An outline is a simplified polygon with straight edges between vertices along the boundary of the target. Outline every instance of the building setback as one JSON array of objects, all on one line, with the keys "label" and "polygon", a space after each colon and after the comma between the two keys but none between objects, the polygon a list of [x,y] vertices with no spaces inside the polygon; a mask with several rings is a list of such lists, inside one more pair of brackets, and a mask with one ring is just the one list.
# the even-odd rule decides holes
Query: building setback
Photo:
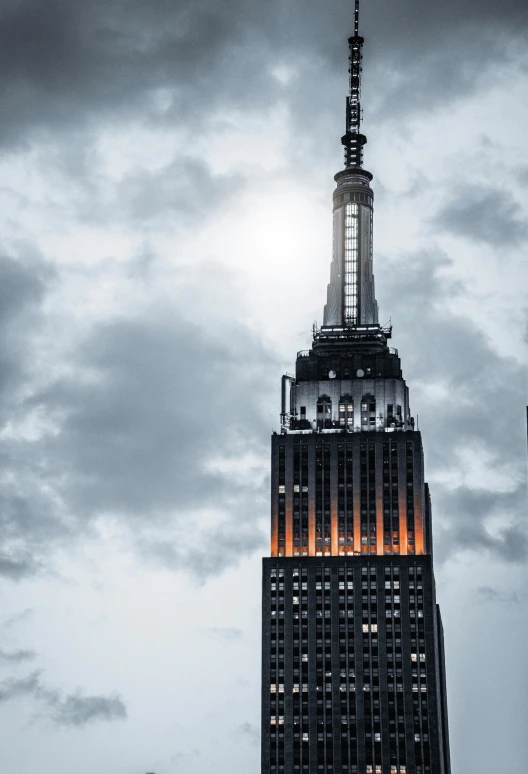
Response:
[{"label": "building setback", "polygon": [[355,31],[349,42],[350,89],[347,102],[344,169],[335,176],[333,255],[322,328],[314,330],[312,349],[297,354],[295,374],[282,377],[281,431],[272,436],[271,557],[263,560],[262,774],[450,774],[450,765],[442,622],[436,599],[432,557],[431,506],[424,471],[421,435],[415,425],[397,351],[388,346],[392,328],[380,326],[375,295],[372,255],[373,194],[371,174],[362,167],[365,136],[360,133],[360,78],[363,38],[358,35],[358,4],[355,0]]}]

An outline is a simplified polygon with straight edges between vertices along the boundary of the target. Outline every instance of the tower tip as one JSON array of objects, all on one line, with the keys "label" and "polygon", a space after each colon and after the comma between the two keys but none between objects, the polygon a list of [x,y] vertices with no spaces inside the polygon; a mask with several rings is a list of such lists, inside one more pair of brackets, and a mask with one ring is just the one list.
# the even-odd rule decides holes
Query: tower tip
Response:
[{"label": "tower tip", "polygon": [[361,118],[361,106],[360,102],[361,92],[362,50],[364,39],[359,33],[359,0],[354,0],[354,35],[348,39],[349,47],[349,91],[346,104],[346,132],[341,139],[345,152],[345,168],[361,168],[363,160],[363,147],[367,142],[366,136],[360,132]]}]

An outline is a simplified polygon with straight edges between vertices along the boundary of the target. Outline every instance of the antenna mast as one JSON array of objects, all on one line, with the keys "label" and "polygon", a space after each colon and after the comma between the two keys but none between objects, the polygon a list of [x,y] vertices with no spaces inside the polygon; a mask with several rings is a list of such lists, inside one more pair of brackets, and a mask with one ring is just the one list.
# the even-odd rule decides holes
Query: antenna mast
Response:
[{"label": "antenna mast", "polygon": [[341,140],[345,150],[345,168],[361,168],[363,160],[363,147],[367,141],[366,136],[360,133],[361,113],[360,99],[361,93],[362,49],[364,38],[359,35],[359,0],[354,0],[355,5],[354,12],[354,35],[348,39],[349,47],[349,93],[346,104],[346,132]]}]

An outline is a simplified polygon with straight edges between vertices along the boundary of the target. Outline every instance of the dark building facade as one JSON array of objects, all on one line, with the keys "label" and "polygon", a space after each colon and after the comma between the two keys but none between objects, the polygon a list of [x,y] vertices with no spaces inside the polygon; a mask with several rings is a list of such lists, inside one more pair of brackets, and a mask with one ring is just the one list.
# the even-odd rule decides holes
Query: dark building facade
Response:
[{"label": "dark building facade", "polygon": [[362,39],[358,33],[358,4],[356,0],[355,33],[350,39],[350,91],[347,101],[347,130],[341,141],[345,148],[345,169],[335,176],[333,255],[322,328],[315,330],[311,350],[298,353],[295,374],[282,377],[281,431],[272,436],[271,556],[263,562],[262,774],[450,774],[450,765],[442,625],[436,598],[432,558],[431,505],[424,472],[421,436],[415,425],[397,351],[387,345],[392,329],[379,325],[372,262],[373,193],[370,173],[361,167],[365,137],[360,132],[360,80]]}]

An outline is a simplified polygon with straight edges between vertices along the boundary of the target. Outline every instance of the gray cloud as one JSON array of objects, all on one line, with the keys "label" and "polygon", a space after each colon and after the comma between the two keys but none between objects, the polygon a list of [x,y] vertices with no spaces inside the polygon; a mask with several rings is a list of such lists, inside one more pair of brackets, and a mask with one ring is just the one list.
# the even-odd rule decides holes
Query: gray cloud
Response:
[{"label": "gray cloud", "polygon": [[83,696],[79,693],[67,696],[63,699],[59,698],[55,699],[56,694],[52,693],[49,697],[49,703],[52,710],[51,717],[55,724],[62,726],[82,727],[91,722],[104,721],[125,720],[127,716],[127,710],[121,698],[116,695],[110,697],[100,696]]},{"label": "gray cloud", "polygon": [[477,589],[477,593],[483,602],[504,602],[517,605],[519,604],[519,597],[516,591],[506,592],[499,590],[489,586],[482,586]]},{"label": "gray cloud", "polygon": [[0,648],[0,664],[5,663],[11,664],[20,663],[27,661],[33,660],[37,655],[34,650],[30,650],[22,649],[14,651],[6,651]]},{"label": "gray cloud", "polygon": [[[264,543],[260,517],[267,513],[265,476],[221,472],[213,461],[264,453],[270,420],[265,405],[276,362],[255,337],[239,325],[215,334],[188,323],[172,310],[155,307],[138,317],[118,320],[96,327],[78,347],[66,375],[38,390],[24,369],[11,368],[11,380],[4,388],[7,421],[35,414],[52,422],[57,431],[37,437],[4,439],[0,445],[4,472],[0,516],[3,529],[3,546],[0,550],[0,574],[16,580],[50,566],[49,550],[88,533],[96,516],[112,513],[130,525],[140,554],[174,568],[185,568],[200,579],[215,574]],[[19,284],[36,308],[41,303],[42,290],[19,280]],[[199,513],[204,510],[216,513],[215,522],[202,529]],[[30,352],[33,345],[31,326],[26,320],[25,349]],[[156,525],[164,525],[160,535],[156,534]]]},{"label": "gray cloud", "polygon": [[[229,417],[229,434],[237,449],[252,448],[260,432],[264,432],[263,418],[256,395],[248,394],[251,380],[263,371],[270,358],[242,329],[232,331],[237,343],[236,350],[221,342],[216,342],[200,329],[185,322],[170,311],[139,320],[130,319],[100,326],[83,345],[80,368],[72,378],[62,379],[31,398],[27,405],[62,417],[60,434],[46,442],[46,452],[72,484],[70,494],[77,508],[119,510],[139,515],[147,508],[163,510],[186,507],[197,498],[206,502],[213,500],[226,488],[222,476],[204,469],[203,462],[223,446],[226,421]],[[98,375],[87,383],[79,377],[84,366]],[[248,415],[252,417],[252,429],[238,440],[237,431],[244,431]],[[242,480],[234,494],[246,487]]]},{"label": "gray cloud", "polygon": [[[392,313],[395,341],[403,358],[404,372],[410,384],[412,410],[417,411],[416,398],[413,402],[413,384],[441,384],[446,395],[445,399],[424,403],[418,407],[421,428],[424,432],[427,471],[452,470],[459,450],[469,446],[485,450],[489,458],[516,471],[525,455],[524,411],[527,368],[512,359],[499,355],[470,320],[450,313],[448,305],[464,288],[442,276],[441,269],[450,263],[445,255],[433,251],[402,256],[402,261],[388,265],[380,295],[381,308]],[[476,488],[463,484],[450,487],[436,483],[432,487],[434,521],[437,534],[437,553],[441,559],[463,550],[487,550],[506,561],[524,561],[527,555],[526,482],[521,475],[510,491]],[[491,534],[486,522],[491,516],[500,518],[502,526]]]},{"label": "gray cloud", "polygon": [[21,622],[25,621],[31,618],[34,612],[32,608],[27,608],[19,613],[14,614],[9,616],[2,621],[0,625],[3,629],[9,629]]},{"label": "gray cloud", "polygon": [[258,746],[260,743],[260,739],[261,737],[259,728],[249,722],[245,722],[238,726],[236,730],[237,735],[241,736],[248,739],[252,745]]},{"label": "gray cloud", "polygon": [[438,212],[432,223],[441,229],[477,242],[485,242],[499,249],[517,246],[528,237],[528,227],[523,219],[520,206],[508,192],[489,187],[466,186],[462,189],[458,189],[455,198],[450,191],[449,202]]},{"label": "gray cloud", "polygon": [[[40,565],[33,557],[30,553],[6,549],[0,553],[0,576],[16,581],[36,574],[40,570]],[[10,524],[10,530],[19,531],[21,525],[15,521]],[[2,519],[5,520],[5,512]]]},{"label": "gray cloud", "polygon": [[13,404],[12,399],[17,397],[16,389],[27,374],[32,354],[30,349],[31,335],[38,326],[41,304],[54,275],[51,267],[35,255],[31,248],[22,247],[18,256],[0,255],[0,421],[4,422],[8,419]]},{"label": "gray cloud", "polygon": [[210,627],[202,630],[205,635],[219,640],[229,641],[238,640],[242,638],[242,631],[237,628],[214,627]]},{"label": "gray cloud", "polygon": [[27,697],[35,700],[45,708],[40,715],[52,721],[56,726],[82,727],[92,722],[103,721],[123,720],[127,718],[126,706],[117,694],[108,697],[104,696],[83,696],[79,691],[63,696],[59,691],[46,687],[41,680],[41,673],[37,671],[24,678],[17,679],[11,678],[0,682],[0,704],[17,699]]}]

